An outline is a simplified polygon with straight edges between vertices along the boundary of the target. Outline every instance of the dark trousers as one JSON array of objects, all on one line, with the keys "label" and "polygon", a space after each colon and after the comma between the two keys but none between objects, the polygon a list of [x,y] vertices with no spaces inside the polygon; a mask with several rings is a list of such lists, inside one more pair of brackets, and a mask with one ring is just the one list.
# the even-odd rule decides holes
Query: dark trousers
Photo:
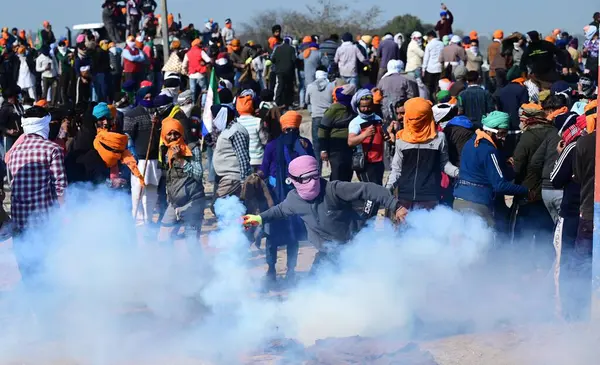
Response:
[{"label": "dark trousers", "polygon": [[534,265],[546,268],[551,266],[555,256],[554,248],[552,244],[553,240],[554,223],[543,201],[536,201],[524,205],[519,208],[515,229],[515,242],[521,242],[521,244],[531,248]]},{"label": "dark trousers", "polygon": [[93,86],[96,96],[98,102],[106,102],[108,97],[109,91],[108,83],[109,79],[107,74],[103,73],[99,73],[94,75],[93,82]]},{"label": "dark trousers", "polygon": [[425,72],[424,81],[424,82],[428,89],[430,94],[430,99],[435,102],[435,96],[440,78],[441,73],[433,73]]},{"label": "dark trousers", "polygon": [[[267,237],[266,242],[266,259],[268,266],[268,270],[271,272],[275,272],[275,267],[277,260],[277,256],[278,248],[282,243],[271,237]],[[299,245],[298,241],[294,239],[286,239],[285,241],[287,256],[287,269],[289,273],[295,271],[296,266],[298,257]]]},{"label": "dark trousers", "polygon": [[141,17],[140,15],[131,15],[129,19],[129,35],[131,35],[135,37],[139,31],[139,25]]},{"label": "dark trousers", "polygon": [[374,183],[379,185],[383,185],[383,177],[385,168],[383,162],[376,163],[366,163],[365,168],[362,172],[357,174],[360,181],[363,182],[369,182]]},{"label": "dark trousers", "polygon": [[40,99],[47,99],[48,91],[50,88],[51,90],[51,100],[49,103],[50,105],[54,105],[56,104],[57,92],[57,79],[55,78],[50,78],[42,77],[42,95]]},{"label": "dark trousers", "polygon": [[107,96],[109,101],[113,102],[119,100],[114,100],[115,95],[116,93],[121,91],[121,74],[111,74],[107,76],[110,78],[110,82],[108,84],[108,94]]},{"label": "dark trousers", "polygon": [[276,73],[277,81],[275,95],[275,100],[278,106],[285,106],[289,107],[293,104],[294,96],[294,73]]},{"label": "dark trousers", "polygon": [[312,139],[313,149],[315,154],[315,158],[316,158],[319,164],[319,169],[321,172],[322,164],[322,163],[320,155],[320,148],[318,138],[318,132],[322,117],[315,117],[317,118],[312,118]]},{"label": "dark trousers", "polygon": [[398,199],[400,205],[408,210],[430,210],[434,209],[439,205],[439,201],[410,201],[408,200]]},{"label": "dark trousers", "polygon": [[329,160],[331,171],[330,181],[343,181],[350,182],[353,176],[352,161],[352,157],[351,152],[347,152],[329,152]]},{"label": "dark trousers", "polygon": [[58,102],[62,104],[67,104],[71,101],[69,95],[71,95],[70,90],[70,88],[72,84],[72,77],[73,76],[68,73],[63,73],[63,74],[59,76],[59,87],[58,85],[59,90],[59,94],[60,96]]}]

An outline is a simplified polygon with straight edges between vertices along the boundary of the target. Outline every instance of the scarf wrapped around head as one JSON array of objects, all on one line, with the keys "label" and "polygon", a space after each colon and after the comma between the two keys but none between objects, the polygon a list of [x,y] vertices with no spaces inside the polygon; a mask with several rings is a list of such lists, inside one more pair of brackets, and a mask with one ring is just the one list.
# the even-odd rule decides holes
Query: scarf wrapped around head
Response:
[{"label": "scarf wrapped around head", "polygon": [[144,98],[147,94],[151,94],[152,92],[152,88],[150,87],[141,87],[137,92],[135,96],[136,100],[136,105],[141,105],[147,108],[152,108],[153,106],[153,101],[151,100],[144,100]]},{"label": "scarf wrapped around head", "polygon": [[116,133],[103,130],[99,130],[94,140],[93,145],[94,148],[98,153],[108,168],[114,167],[120,161],[130,169],[131,173],[139,179],[142,186],[145,186],[144,178],[137,166],[136,160],[127,148],[128,136],[124,134]]},{"label": "scarf wrapped around head", "polygon": [[398,132],[397,136],[404,141],[410,143],[424,143],[436,137],[437,133],[431,103],[423,98],[417,97],[419,98],[413,98],[407,101],[404,106],[406,111],[404,118],[404,129]]},{"label": "scarf wrapped around head", "polygon": [[112,115],[108,105],[105,102],[98,103],[93,109],[92,115],[98,120],[105,118],[108,119],[112,119]]},{"label": "scarf wrapped around head", "polygon": [[[180,147],[181,154],[186,157],[192,157],[192,152],[188,146],[185,142],[184,137],[185,133],[183,125],[177,119],[171,118],[166,118],[162,121],[161,134],[161,142],[168,148],[167,155],[169,166],[170,167],[174,158],[173,154],[172,147],[176,146]],[[178,140],[171,142],[167,142],[167,135],[173,130],[178,132],[181,136]]]},{"label": "scarf wrapped around head", "polygon": [[304,59],[307,59],[310,55],[312,51],[316,51],[319,50],[319,46],[317,43],[310,41],[312,42],[310,42],[306,44],[307,46],[304,51],[303,54]]},{"label": "scarf wrapped around head", "polygon": [[283,130],[291,128],[295,129],[299,129],[300,126],[302,121],[302,117],[298,112],[294,111],[288,111],[280,117],[280,121],[281,129]]},{"label": "scarf wrapped around head", "polygon": [[373,95],[371,91],[367,89],[360,89],[355,93],[353,97],[352,96],[351,106],[353,110],[356,114],[360,114],[359,110],[360,100],[364,98],[373,98]]},{"label": "scarf wrapped around head", "polygon": [[254,113],[253,94],[248,93],[244,94],[244,92],[237,97],[236,102],[236,109],[240,115],[251,115]]},{"label": "scarf wrapped around head", "polygon": [[356,87],[352,84],[347,84],[342,86],[341,86],[334,89],[334,96],[333,94],[334,101],[347,107],[350,107],[352,102],[353,96],[356,92]]},{"label": "scarf wrapped around head", "polygon": [[405,66],[403,61],[399,60],[392,59],[388,61],[386,74],[383,75],[382,79],[391,75],[401,73],[404,69]]},{"label": "scarf wrapped around head", "polygon": [[455,108],[455,105],[448,103],[439,103],[441,104],[433,105],[432,109],[434,120],[437,124],[443,125],[455,117],[457,113],[457,108]]},{"label": "scarf wrapped around head", "polygon": [[546,124],[550,122],[546,118],[546,113],[539,104],[531,103],[521,105],[519,112],[519,116],[521,124],[521,129],[525,130],[529,127],[538,124]]},{"label": "scarf wrapped around head", "polygon": [[24,134],[35,134],[44,138],[44,139],[48,139],[50,128],[51,115],[49,114],[41,118],[35,117],[22,117],[21,122]]},{"label": "scarf wrapped around head", "polygon": [[211,112],[213,116],[213,126],[217,131],[221,132],[227,128],[227,125],[230,119],[232,119],[235,117],[235,113],[234,108],[230,106],[225,104],[217,104],[211,106]]}]

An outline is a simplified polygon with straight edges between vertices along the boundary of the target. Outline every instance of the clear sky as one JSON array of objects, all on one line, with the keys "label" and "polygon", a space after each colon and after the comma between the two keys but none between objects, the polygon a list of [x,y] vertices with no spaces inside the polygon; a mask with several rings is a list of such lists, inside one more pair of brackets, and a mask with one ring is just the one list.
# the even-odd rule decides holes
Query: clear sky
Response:
[{"label": "clear sky", "polygon": [[[455,15],[455,27],[467,32],[475,29],[481,34],[490,34],[496,29],[502,29],[507,33],[514,31],[526,32],[535,29],[545,34],[557,27],[573,33],[582,33],[582,28],[591,21],[593,12],[600,11],[600,2],[592,0],[450,0],[446,4]],[[101,22],[101,0],[2,0],[2,6],[0,12],[0,25],[36,30],[45,19],[53,24],[57,36],[64,34],[64,27],[82,23]],[[305,10],[307,4],[316,4],[318,0],[297,0],[293,1],[271,0],[250,1],[246,0],[168,0],[168,7],[170,12],[183,14],[183,23],[203,24],[206,18],[212,17],[221,24],[227,16],[232,18],[234,26],[262,10],[278,8],[287,8],[297,10]],[[381,22],[388,20],[396,15],[408,13],[418,16],[425,22],[435,23],[439,16],[440,2],[433,0],[383,0],[373,1],[341,0],[356,9],[366,8],[377,3],[383,10]]]}]

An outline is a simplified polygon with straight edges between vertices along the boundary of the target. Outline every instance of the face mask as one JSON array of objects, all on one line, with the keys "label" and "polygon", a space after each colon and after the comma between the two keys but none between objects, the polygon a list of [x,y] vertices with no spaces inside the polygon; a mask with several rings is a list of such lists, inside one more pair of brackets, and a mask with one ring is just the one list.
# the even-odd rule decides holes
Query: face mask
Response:
[{"label": "face mask", "polygon": [[470,49],[473,54],[477,54],[478,52],[478,47],[474,46],[471,46]]},{"label": "face mask", "polygon": [[294,181],[292,182],[298,194],[303,200],[307,201],[311,201],[318,197],[320,193],[321,184],[320,179],[312,179],[307,182],[303,184]]},{"label": "face mask", "polygon": [[133,41],[129,41],[125,43],[127,44],[127,46],[132,49],[135,48],[135,42]]},{"label": "face mask", "polygon": [[417,39],[416,41],[419,46],[421,46],[423,44],[423,40],[421,39]]},{"label": "face mask", "polygon": [[299,135],[300,135],[299,130],[293,130],[286,133],[282,134],[282,139],[284,144],[286,145],[290,145],[294,143],[298,139]]},{"label": "face mask", "polygon": [[142,106],[149,109],[153,107],[153,101],[151,100],[142,100],[138,103]]},{"label": "face mask", "polygon": [[66,54],[66,47],[63,47],[59,46],[58,48],[59,52],[63,55]]}]

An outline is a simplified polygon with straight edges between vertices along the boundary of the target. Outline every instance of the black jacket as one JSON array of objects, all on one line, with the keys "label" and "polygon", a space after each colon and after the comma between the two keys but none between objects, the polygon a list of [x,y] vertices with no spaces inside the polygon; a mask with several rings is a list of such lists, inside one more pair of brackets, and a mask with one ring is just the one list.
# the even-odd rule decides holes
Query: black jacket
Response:
[{"label": "black jacket", "polygon": [[271,60],[275,66],[275,72],[278,73],[288,74],[294,72],[296,63],[296,53],[295,48],[285,42],[276,48],[272,55]]},{"label": "black jacket", "polygon": [[580,199],[580,192],[581,188],[580,184],[576,183],[573,178],[573,171],[575,159],[576,146],[576,142],[572,142],[563,150],[557,160],[550,177],[552,185],[556,189],[563,189],[563,195],[559,215],[562,217],[579,217]]},{"label": "black jacket", "polygon": [[523,55],[520,65],[522,71],[527,73],[527,67],[531,67],[532,73],[536,75],[544,75],[556,69],[556,63],[567,66],[568,62],[565,58],[565,54],[557,47],[553,44],[544,40],[530,43]]},{"label": "black jacket", "polygon": [[595,149],[596,130],[588,135],[581,137],[577,142],[575,154],[575,160],[573,172],[574,181],[580,184],[581,188],[580,192],[581,202],[580,210],[581,218],[591,221],[594,217],[594,193],[595,171]]},{"label": "black jacket", "polygon": [[553,125],[544,123],[528,127],[523,133],[517,145],[513,156],[514,160],[515,180],[515,184],[526,186],[530,190],[536,190],[538,199],[541,200],[541,190],[542,176],[541,171],[534,171],[531,167],[533,156],[543,142],[549,134],[556,134],[557,132]]},{"label": "black jacket", "polygon": [[[24,112],[23,107],[20,105],[15,106],[15,105],[8,103],[8,101],[4,101],[4,102],[0,108],[0,131],[4,136],[7,129],[15,129],[19,131],[19,136],[22,132],[21,119]],[[16,136],[11,136],[17,139],[18,135]]]},{"label": "black jacket", "polygon": [[462,151],[465,145],[473,135],[475,133],[473,129],[466,128],[462,126],[452,125],[447,125],[444,129],[444,133],[447,139],[449,160],[454,166],[460,166],[460,162]]},{"label": "black jacket", "polygon": [[551,174],[558,157],[557,146],[561,138],[557,133],[549,133],[533,155],[529,169],[533,171],[537,175],[542,177],[541,185],[542,189],[555,189],[551,181]]},{"label": "black jacket", "polygon": [[104,184],[110,176],[110,170],[95,149],[91,149],[86,153],[74,159],[68,159],[65,163],[65,167],[68,183],[71,184],[79,182],[83,183],[87,182],[96,185]]},{"label": "black jacket", "polygon": [[107,74],[111,72],[111,61],[110,56],[108,51],[105,51],[97,47],[91,55],[91,64],[92,64],[91,68],[93,75],[102,73]]}]

